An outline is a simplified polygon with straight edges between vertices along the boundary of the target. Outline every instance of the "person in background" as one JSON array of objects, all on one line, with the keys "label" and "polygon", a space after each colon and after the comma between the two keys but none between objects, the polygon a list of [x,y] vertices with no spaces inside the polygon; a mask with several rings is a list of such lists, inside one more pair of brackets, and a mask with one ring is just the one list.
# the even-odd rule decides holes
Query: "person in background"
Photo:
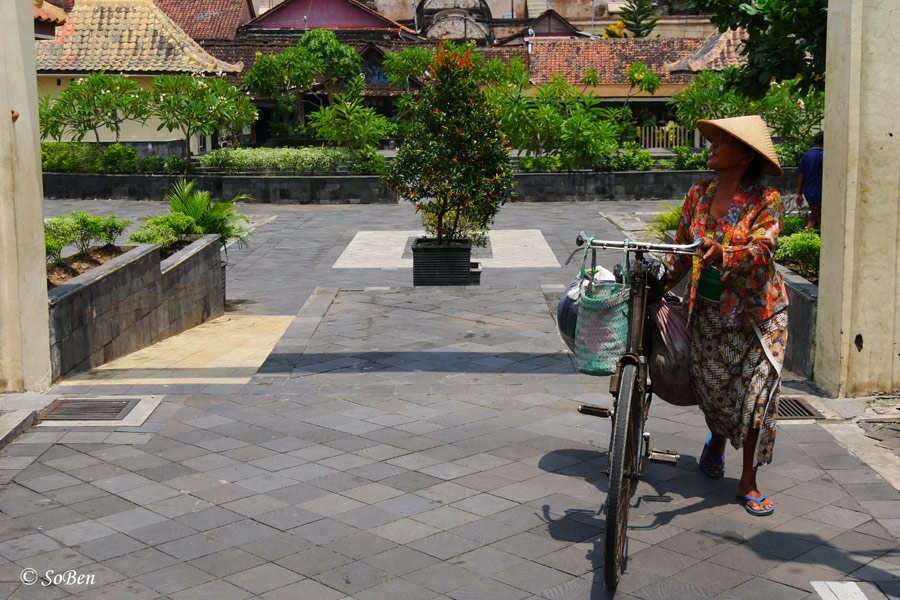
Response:
[{"label": "person in background", "polygon": [[702,258],[669,254],[666,259],[669,289],[690,273],[688,321],[692,334],[691,378],[693,390],[710,431],[698,461],[700,470],[708,477],[721,478],[725,472],[725,443],[743,449],[737,499],[749,513],[758,516],[771,515],[775,504],[757,488],[757,467],[772,462],[782,366],[787,335],[787,295],[783,280],[775,268],[774,255],[783,221],[781,198],[776,188],[759,183],[761,173],[777,176],[783,175],[766,124],[758,115],[723,119],[698,121],[697,128],[711,143],[708,165],[718,177],[695,184],[686,196],[674,243],[679,245],[702,239]]},{"label": "person in background", "polygon": [[818,231],[821,225],[822,174],[823,164],[823,152],[824,132],[820,131],[815,134],[813,141],[814,146],[802,156],[798,169],[798,190],[796,198],[797,205],[801,206],[805,197],[806,201],[809,206],[809,218],[806,227]]}]

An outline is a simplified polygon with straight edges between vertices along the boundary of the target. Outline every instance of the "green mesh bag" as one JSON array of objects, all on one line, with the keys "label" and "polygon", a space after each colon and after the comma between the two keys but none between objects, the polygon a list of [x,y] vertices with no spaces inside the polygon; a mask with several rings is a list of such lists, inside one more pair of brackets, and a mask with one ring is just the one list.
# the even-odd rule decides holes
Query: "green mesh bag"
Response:
[{"label": "green mesh bag", "polygon": [[[619,359],[626,353],[627,345],[630,307],[629,303],[630,287],[628,280],[627,269],[623,269],[625,284],[620,284],[610,280],[582,286],[578,302],[578,317],[576,326],[574,355],[576,367],[584,374],[605,376],[615,373]],[[585,276],[585,263],[591,245],[589,240],[582,265],[582,281]],[[627,240],[626,243],[626,260],[623,264],[627,265]]]}]

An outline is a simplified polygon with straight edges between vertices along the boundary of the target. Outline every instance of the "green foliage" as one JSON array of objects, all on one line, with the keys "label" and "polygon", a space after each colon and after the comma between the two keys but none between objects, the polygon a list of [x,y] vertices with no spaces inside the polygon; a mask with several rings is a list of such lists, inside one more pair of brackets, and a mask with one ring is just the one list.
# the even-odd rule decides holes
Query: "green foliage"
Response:
[{"label": "green foliage", "polygon": [[184,169],[184,160],[177,157],[164,158],[160,157],[137,157],[133,147],[116,144],[104,147],[82,142],[43,142],[41,146],[42,170],[46,172],[89,173],[181,173]]},{"label": "green foliage", "polygon": [[[243,79],[243,86],[259,99],[270,99],[275,101],[275,113],[282,121],[273,121],[271,125],[303,126],[305,122],[304,105],[304,95],[312,86],[318,73],[324,69],[320,59],[304,47],[298,45],[287,48],[276,54],[270,55],[257,55],[256,60]],[[288,133],[271,131],[272,135],[283,137],[296,134]]]},{"label": "green foliage", "polygon": [[803,230],[807,222],[806,218],[799,216],[785,216],[783,225],[780,234],[781,238],[783,239]]},{"label": "green foliage", "polygon": [[214,150],[200,157],[200,164],[205,167],[219,169],[232,173],[268,170],[296,174],[313,174],[334,173],[339,165],[354,162],[355,158],[352,152],[346,148],[332,148],[306,147],[304,148],[242,148]]},{"label": "green foliage", "polygon": [[626,105],[636,88],[638,91],[653,95],[660,88],[661,82],[658,76],[643,62],[638,61],[630,64],[627,75],[627,80],[630,86],[628,94],[625,103]]},{"label": "green foliage", "polygon": [[140,227],[129,236],[129,242],[141,244],[157,244],[164,249],[168,249],[177,242],[180,236],[196,235],[200,233],[194,222],[193,218],[181,213],[169,213],[161,216],[153,216],[144,218]]},{"label": "green foliage", "polygon": [[385,52],[383,65],[386,77],[391,85],[409,92],[412,81],[417,80],[422,81],[425,77],[428,68],[434,60],[435,52],[433,48],[424,48],[415,47],[403,49],[399,53]]},{"label": "green foliage", "polygon": [[85,211],[72,211],[70,215],[75,225],[76,229],[74,244],[77,246],[78,252],[83,254],[87,253],[94,242],[100,240],[101,233],[103,228],[103,218],[91,215]]},{"label": "green foliage", "polygon": [[644,230],[651,238],[664,243],[666,239],[665,232],[667,231],[676,230],[681,216],[684,200],[682,203],[675,206],[670,206],[663,204],[658,204],[666,210],[655,215],[649,220],[647,225]]},{"label": "green foliage", "polygon": [[159,130],[164,128],[168,131],[179,130],[185,138],[186,157],[185,174],[189,168],[191,152],[189,142],[191,137],[197,135],[210,135],[220,130],[235,130],[256,120],[257,112],[249,97],[239,91],[226,80],[215,78],[210,79],[186,74],[160,75],[154,79],[152,109],[153,114],[160,119]]},{"label": "green foliage", "polygon": [[775,255],[775,260],[782,263],[789,262],[796,266],[801,276],[808,277],[817,277],[819,269],[820,247],[820,235],[814,231],[802,231],[780,238]]},{"label": "green foliage", "polygon": [[654,18],[654,10],[656,3],[654,0],[628,0],[625,5],[619,12],[621,19],[624,23],[624,29],[631,33],[631,37],[647,37],[654,30],[659,18]]},{"label": "green foliage", "polygon": [[609,158],[607,170],[614,171],[647,171],[651,169],[653,165],[653,160],[649,152],[641,148],[637,142],[625,142],[614,155]]},{"label": "green foliage", "polygon": [[341,92],[352,94],[361,92],[364,86],[364,81],[361,71],[361,57],[355,49],[338,41],[334,32],[330,30],[316,29],[305,32],[298,41],[298,45],[306,50],[317,60],[320,67],[316,74],[317,80],[321,82],[329,99],[329,105],[333,104],[334,95]]},{"label": "green foliage", "polygon": [[75,242],[78,232],[78,227],[73,219],[67,215],[61,215],[44,221],[45,245],[46,256],[48,261],[52,264],[57,265],[64,264],[61,253],[65,246]]},{"label": "green foliage", "polygon": [[712,15],[711,20],[721,30],[744,28],[750,37],[743,43],[747,64],[729,73],[727,83],[744,96],[759,98],[765,94],[770,81],[786,81],[799,77],[799,85],[802,93],[812,89],[824,91],[827,18],[827,0],[757,0],[750,2],[743,0],[693,0],[693,8]]},{"label": "green foliage", "polygon": [[218,234],[223,249],[229,241],[236,240],[241,247],[247,245],[252,234],[247,226],[248,220],[245,215],[238,210],[234,203],[241,201],[253,201],[251,197],[243,193],[228,201],[213,201],[210,192],[195,189],[196,181],[187,181],[183,179],[176,182],[165,197],[169,204],[170,212],[185,214],[193,220],[196,234]]},{"label": "green foliage", "polygon": [[87,173],[100,172],[103,153],[101,149],[92,144],[73,142],[45,142],[41,144],[42,168],[44,172],[83,172]]},{"label": "green foliage", "polygon": [[695,152],[694,149],[688,146],[673,146],[674,159],[671,161],[666,161],[666,167],[678,170],[706,170],[709,153],[709,147],[705,148],[700,152]]},{"label": "green foliage", "polygon": [[61,140],[64,135],[70,135],[77,141],[82,141],[88,133],[94,132],[95,141],[99,143],[99,130],[104,129],[111,131],[118,142],[122,123],[127,120],[145,122],[149,115],[149,93],[139,88],[136,82],[122,75],[108,75],[102,72],[94,72],[84,77],[76,79],[58,95],[42,99],[39,108],[42,139]]},{"label": "green foliage", "polygon": [[749,114],[758,114],[763,117],[780,143],[776,148],[780,162],[784,165],[795,165],[804,152],[811,147],[813,134],[819,127],[824,118],[824,92],[804,89],[799,78],[772,84],[765,88],[762,98],[753,99],[741,95],[729,87],[730,69],[723,72],[701,72],[685,90],[675,95],[670,103],[675,108],[677,117],[683,126],[693,128],[699,119],[713,119],[733,117]]},{"label": "green foliage", "polygon": [[106,219],[102,219],[99,225],[99,240],[106,244],[110,245],[114,244],[118,238],[125,230],[132,221],[128,219],[117,219],[115,215],[111,214]]},{"label": "green foliage", "polygon": [[387,163],[385,157],[377,152],[373,147],[366,147],[361,150],[359,159],[348,164],[349,169],[353,174],[385,175],[387,172]]},{"label": "green foliage", "polygon": [[500,208],[508,199],[512,182],[509,148],[500,127],[500,115],[488,102],[478,84],[476,65],[468,48],[461,50],[443,42],[438,48],[434,62],[430,68],[434,84],[422,90],[414,111],[415,134],[406,138],[384,180],[403,198],[413,203],[422,217],[426,233],[443,243],[471,236],[476,243],[481,242]]},{"label": "green foliage", "polygon": [[373,108],[364,106],[360,96],[355,97],[338,95],[331,106],[325,107],[310,115],[310,124],[318,135],[335,144],[346,146],[356,151],[375,146],[383,139],[393,134],[397,128],[390,120],[376,112]]},{"label": "green foliage", "polygon": [[525,157],[519,159],[518,168],[520,172],[557,172],[563,170],[563,164],[561,159],[556,156],[546,156],[541,158]]}]

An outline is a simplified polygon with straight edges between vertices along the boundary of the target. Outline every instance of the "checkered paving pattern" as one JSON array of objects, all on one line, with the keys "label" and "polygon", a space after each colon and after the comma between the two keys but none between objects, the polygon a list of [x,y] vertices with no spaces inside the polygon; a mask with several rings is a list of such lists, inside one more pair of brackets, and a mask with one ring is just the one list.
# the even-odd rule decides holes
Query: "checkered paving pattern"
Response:
[{"label": "checkered paving pattern", "polygon": [[[0,452],[0,593],[16,598],[329,599],[609,599],[602,578],[607,422],[576,414],[578,402],[606,403],[608,380],[576,374],[552,323],[551,305],[535,280],[519,275],[517,283],[464,288],[321,288],[299,299],[303,306],[258,372],[244,385],[131,386],[129,393],[165,393],[164,401],[140,428],[32,429]],[[615,598],[648,600],[680,598],[818,598],[813,582],[854,581],[869,600],[896,598],[900,592],[900,494],[816,424],[780,424],[775,464],[760,471],[760,487],[774,499],[777,511],[768,518],[751,517],[733,500],[740,454],[728,448],[726,477],[712,481],[698,472],[696,458],[706,437],[700,412],[655,402],[648,425],[653,445],[682,452],[678,467],[647,465],[630,516],[628,565]],[[296,230],[283,223],[276,233],[260,232],[258,247],[231,260],[242,277],[268,266],[264,247],[277,257],[292,240]],[[27,587],[18,582],[21,569],[72,569],[97,577],[93,586]],[[320,252],[323,273],[330,271],[339,249]]]}]

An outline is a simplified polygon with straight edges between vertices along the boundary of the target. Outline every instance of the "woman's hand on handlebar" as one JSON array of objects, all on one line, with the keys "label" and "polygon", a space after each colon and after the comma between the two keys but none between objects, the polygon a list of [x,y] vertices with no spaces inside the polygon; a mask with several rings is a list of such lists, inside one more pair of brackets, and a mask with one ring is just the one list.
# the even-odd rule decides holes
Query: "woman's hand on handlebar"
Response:
[{"label": "woman's hand on handlebar", "polygon": [[722,265],[722,260],[723,252],[722,245],[708,238],[703,238],[702,241],[701,249],[704,253],[700,260],[700,266],[704,268],[712,266],[719,267]]}]

